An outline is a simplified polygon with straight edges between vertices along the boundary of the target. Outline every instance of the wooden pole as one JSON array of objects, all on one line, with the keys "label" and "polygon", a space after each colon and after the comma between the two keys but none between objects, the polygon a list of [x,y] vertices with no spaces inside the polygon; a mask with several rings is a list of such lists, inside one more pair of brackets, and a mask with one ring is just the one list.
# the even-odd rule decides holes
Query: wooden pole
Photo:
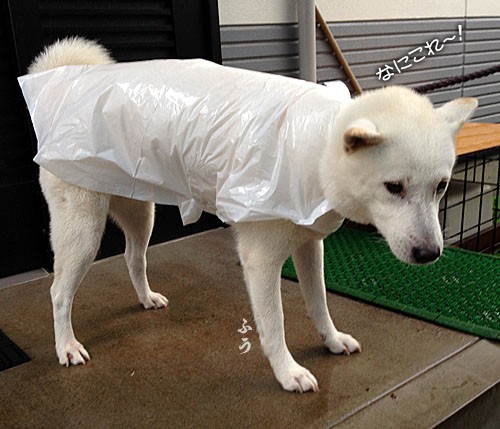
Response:
[{"label": "wooden pole", "polygon": [[320,26],[331,47],[341,66],[352,85],[354,89],[357,94],[361,94],[363,92],[361,87],[349,64],[348,63],[335,39],[323,17],[317,5],[315,10],[316,14],[316,19]]}]

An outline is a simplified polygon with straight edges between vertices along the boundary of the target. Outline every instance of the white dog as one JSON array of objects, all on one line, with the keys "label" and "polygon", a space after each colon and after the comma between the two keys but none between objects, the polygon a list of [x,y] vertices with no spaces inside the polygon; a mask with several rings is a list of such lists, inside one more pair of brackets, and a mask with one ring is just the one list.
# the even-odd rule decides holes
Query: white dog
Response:
[{"label": "white dog", "polygon": [[[293,256],[308,313],[331,353],[349,354],[360,350],[360,344],[350,335],[338,331],[331,320],[327,306],[323,270],[323,238],[338,228],[344,217],[365,224],[374,224],[385,238],[396,257],[407,263],[417,264],[430,263],[441,255],[443,243],[438,217],[438,204],[447,187],[455,160],[454,135],[477,107],[477,100],[469,98],[457,99],[435,109],[428,99],[404,88],[390,87],[366,93],[344,107],[329,130],[328,145],[302,161],[317,174],[316,181],[324,197],[334,209],[321,218],[321,228],[315,230],[284,220],[235,223],[239,254],[263,350],[269,360],[276,377],[285,390],[302,392],[318,390],[318,383],[313,375],[294,360],[286,345],[280,289],[280,273],[283,262],[289,255]],[[51,289],[54,319],[56,350],[60,363],[67,366],[86,363],[90,355],[74,336],[71,321],[71,311],[74,294],[96,255],[108,214],[123,229],[126,239],[125,258],[132,281],[141,303],[147,308],[165,307],[168,303],[167,298],[150,290],[146,274],[146,250],[153,225],[154,204],[92,191],[68,183],[42,168],[40,172],[40,181],[51,214],[51,240],[55,258],[54,279]],[[64,65],[81,64],[105,64],[113,62],[105,49],[94,43],[79,39],[70,39],[59,42],[45,50],[32,64],[30,73],[40,72]],[[301,164],[289,167],[301,169]]]}]

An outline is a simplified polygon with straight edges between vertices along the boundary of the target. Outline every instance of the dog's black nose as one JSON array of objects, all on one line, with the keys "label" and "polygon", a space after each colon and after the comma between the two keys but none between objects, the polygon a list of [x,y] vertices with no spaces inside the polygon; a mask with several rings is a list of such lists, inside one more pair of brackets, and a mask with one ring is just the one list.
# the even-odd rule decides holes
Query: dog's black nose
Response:
[{"label": "dog's black nose", "polygon": [[412,247],[412,255],[416,263],[424,264],[429,263],[434,261],[440,257],[441,253],[440,249],[438,247],[434,248],[424,247]]}]

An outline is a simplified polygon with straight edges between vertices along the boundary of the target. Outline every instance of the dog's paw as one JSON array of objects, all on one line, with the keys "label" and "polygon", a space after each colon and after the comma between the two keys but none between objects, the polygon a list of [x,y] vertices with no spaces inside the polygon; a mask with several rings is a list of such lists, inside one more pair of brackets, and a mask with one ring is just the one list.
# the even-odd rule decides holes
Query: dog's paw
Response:
[{"label": "dog's paw", "polygon": [[358,341],[351,336],[351,335],[340,332],[336,332],[336,333],[329,337],[325,338],[325,344],[332,353],[337,354],[342,354],[349,355],[355,352],[361,352],[361,347]]},{"label": "dog's paw", "polygon": [[145,298],[140,301],[143,305],[145,309],[157,309],[167,307],[168,303],[169,303],[168,299],[164,296],[162,294],[150,291]]},{"label": "dog's paw", "polygon": [[71,365],[75,365],[84,364],[90,360],[90,356],[86,349],[84,348],[82,344],[75,340],[71,342],[64,346],[66,347],[57,348],[57,354],[59,359],[59,363],[67,367]]},{"label": "dog's paw", "polygon": [[285,370],[277,376],[278,380],[284,389],[288,391],[292,391],[302,393],[309,391],[318,392],[319,390],[318,382],[314,376],[310,371],[296,363],[292,367]]}]

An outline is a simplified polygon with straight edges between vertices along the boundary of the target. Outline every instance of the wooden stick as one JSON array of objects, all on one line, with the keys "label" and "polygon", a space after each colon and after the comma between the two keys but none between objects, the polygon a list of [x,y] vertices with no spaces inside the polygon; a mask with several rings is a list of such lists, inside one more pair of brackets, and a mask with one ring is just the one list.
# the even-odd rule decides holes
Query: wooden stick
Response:
[{"label": "wooden stick", "polygon": [[362,94],[362,89],[358,81],[335,39],[323,17],[318,7],[316,5],[316,20],[319,24],[332,49],[347,77],[351,83],[354,89],[357,94]]}]

